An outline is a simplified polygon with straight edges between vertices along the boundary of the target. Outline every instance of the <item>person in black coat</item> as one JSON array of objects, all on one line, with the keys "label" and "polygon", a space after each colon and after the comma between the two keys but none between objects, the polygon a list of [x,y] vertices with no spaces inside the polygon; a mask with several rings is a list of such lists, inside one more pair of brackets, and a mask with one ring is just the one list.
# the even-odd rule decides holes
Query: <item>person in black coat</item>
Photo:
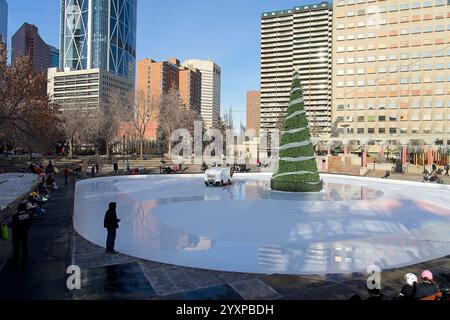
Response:
[{"label": "person in black coat", "polygon": [[19,260],[20,252],[20,248],[22,248],[22,258],[23,263],[26,263],[28,258],[28,232],[32,224],[32,217],[29,211],[27,211],[26,204],[23,203],[19,205],[16,213],[12,217],[10,222],[8,226],[12,231],[13,258],[14,263],[17,263]]},{"label": "person in black coat", "polygon": [[48,174],[55,174],[55,171],[52,161],[49,161],[49,163],[46,169],[45,168],[45,172],[48,176]]},{"label": "person in black coat", "polygon": [[111,254],[118,254],[118,252],[114,250],[115,241],[116,237],[116,231],[119,227],[119,222],[122,220],[117,218],[116,208],[117,204],[115,202],[111,202],[109,205],[109,209],[108,210],[105,214],[104,221],[104,226],[107,230],[106,253]]}]

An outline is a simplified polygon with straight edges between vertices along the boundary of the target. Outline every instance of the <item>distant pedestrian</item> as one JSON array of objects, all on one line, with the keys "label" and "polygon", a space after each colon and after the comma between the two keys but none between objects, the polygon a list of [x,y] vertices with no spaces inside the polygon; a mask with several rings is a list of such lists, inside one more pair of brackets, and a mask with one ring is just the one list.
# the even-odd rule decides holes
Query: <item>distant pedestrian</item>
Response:
[{"label": "distant pedestrian", "polygon": [[127,162],[127,174],[130,174],[130,165],[128,161]]},{"label": "distant pedestrian", "polygon": [[448,162],[444,165],[445,175],[445,176],[449,176],[449,171],[450,167]]},{"label": "distant pedestrian", "polygon": [[119,227],[119,222],[122,220],[117,218],[117,216],[116,209],[117,205],[114,201],[109,204],[109,208],[108,210],[105,214],[104,221],[104,226],[107,230],[106,253],[109,254],[118,254],[118,252],[114,250],[116,236],[116,232]]},{"label": "distant pedestrian", "polygon": [[116,162],[114,162],[113,167],[114,174],[115,174],[117,175],[119,170],[118,163]]},{"label": "distant pedestrian", "polygon": [[98,163],[95,163],[95,175],[97,176],[99,172],[99,167]]},{"label": "distant pedestrian", "polygon": [[67,164],[63,172],[64,173],[65,185],[69,184],[68,183],[68,177],[70,172],[68,167]]},{"label": "distant pedestrian", "polygon": [[29,211],[28,212],[25,203],[21,203],[17,209],[17,213],[13,215],[10,222],[8,226],[12,231],[13,258],[14,264],[16,264],[19,262],[20,254],[20,249],[22,249],[22,262],[26,264],[28,257],[28,232],[32,224],[32,217]]},{"label": "distant pedestrian", "polygon": [[52,161],[49,161],[49,163],[46,169],[45,170],[45,174],[55,174],[55,171]]},{"label": "distant pedestrian", "polygon": [[91,168],[91,177],[94,178],[95,176],[95,166],[94,164]]},{"label": "distant pedestrian", "polygon": [[435,172],[437,171],[437,166],[434,162],[432,165],[432,171]]}]

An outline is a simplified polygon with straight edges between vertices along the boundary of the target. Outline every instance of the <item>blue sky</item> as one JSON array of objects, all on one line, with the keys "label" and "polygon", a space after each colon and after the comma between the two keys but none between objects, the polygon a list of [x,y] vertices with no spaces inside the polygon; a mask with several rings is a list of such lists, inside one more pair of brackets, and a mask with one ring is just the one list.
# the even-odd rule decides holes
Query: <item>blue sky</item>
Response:
[{"label": "blue sky", "polygon": [[[151,58],[155,60],[164,60],[174,57],[182,61],[188,58],[195,59],[212,59],[222,67],[222,112],[232,106],[236,125],[241,120],[245,124],[245,115],[246,91],[259,89],[260,51],[260,16],[262,12],[292,8],[299,5],[321,2],[318,0],[192,0],[138,0],[138,14],[137,51],[138,59],[145,58]],[[8,38],[26,21],[37,26],[42,37],[46,42],[57,47],[59,43],[59,0],[7,0],[9,5]]]}]

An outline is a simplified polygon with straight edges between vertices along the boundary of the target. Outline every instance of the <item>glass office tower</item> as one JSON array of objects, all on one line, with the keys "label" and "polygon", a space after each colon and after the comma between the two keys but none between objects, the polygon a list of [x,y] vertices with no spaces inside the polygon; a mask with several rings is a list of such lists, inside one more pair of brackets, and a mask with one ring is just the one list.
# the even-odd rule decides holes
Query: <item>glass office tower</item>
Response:
[{"label": "glass office tower", "polygon": [[6,1],[7,0],[0,0],[0,42],[7,44],[7,33],[8,15],[8,5]]},{"label": "glass office tower", "polygon": [[99,68],[126,78],[134,79],[136,60],[136,40],[137,0],[61,0],[61,39],[60,68],[79,70]]}]

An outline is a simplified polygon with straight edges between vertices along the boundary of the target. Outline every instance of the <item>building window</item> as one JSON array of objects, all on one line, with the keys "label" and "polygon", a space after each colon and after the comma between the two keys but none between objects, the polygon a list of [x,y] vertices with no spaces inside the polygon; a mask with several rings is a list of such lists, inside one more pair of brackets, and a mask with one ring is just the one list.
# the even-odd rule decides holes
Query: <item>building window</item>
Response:
[{"label": "building window", "polygon": [[404,3],[400,4],[400,10],[408,10],[409,8],[409,3]]},{"label": "building window", "polygon": [[364,122],[365,121],[365,117],[363,116],[358,116],[357,119],[358,122]]},{"label": "building window", "polygon": [[397,132],[397,128],[390,128],[389,131],[390,134],[396,134]]},{"label": "building window", "polygon": [[386,131],[385,128],[379,128],[378,131],[380,134],[385,134]]},{"label": "building window", "polygon": [[365,132],[364,128],[358,128],[357,131],[358,134],[364,134]]},{"label": "building window", "polygon": [[386,120],[386,116],[379,116],[378,119],[379,122],[385,122]]}]

